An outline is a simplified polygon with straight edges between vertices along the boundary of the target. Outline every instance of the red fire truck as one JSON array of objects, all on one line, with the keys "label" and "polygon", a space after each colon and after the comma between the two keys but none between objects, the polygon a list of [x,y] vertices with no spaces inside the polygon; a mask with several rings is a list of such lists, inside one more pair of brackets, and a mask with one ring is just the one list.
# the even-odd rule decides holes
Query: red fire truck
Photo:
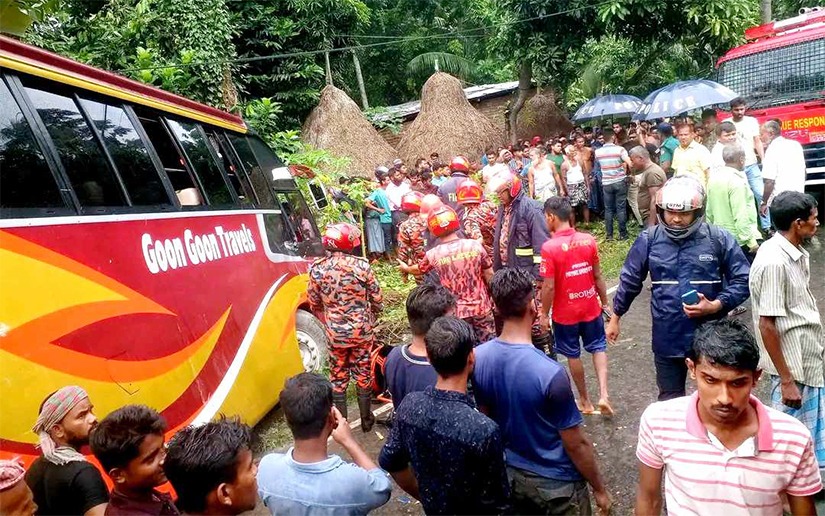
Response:
[{"label": "red fire truck", "polygon": [[821,207],[825,201],[825,8],[802,9],[799,16],[750,28],[745,33],[746,43],[731,50],[718,60],[717,81],[737,92],[749,102],[749,114],[762,122],[776,118],[782,121],[783,136],[799,141],[803,146],[807,167],[806,189],[816,197]]}]

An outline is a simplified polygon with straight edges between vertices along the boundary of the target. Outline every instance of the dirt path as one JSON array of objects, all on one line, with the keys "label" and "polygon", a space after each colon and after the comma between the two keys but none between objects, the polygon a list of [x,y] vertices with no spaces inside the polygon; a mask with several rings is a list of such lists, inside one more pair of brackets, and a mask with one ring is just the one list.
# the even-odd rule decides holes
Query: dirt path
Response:
[{"label": "dirt path", "polygon": [[[609,348],[609,377],[611,398],[616,414],[612,419],[599,416],[585,416],[585,430],[595,445],[599,459],[599,463],[608,487],[616,502],[614,514],[623,515],[632,514],[635,491],[638,476],[635,454],[639,418],[644,409],[656,399],[657,392],[650,343],[650,328],[649,293],[645,288],[622,321],[622,333],[617,343]],[[822,311],[825,307],[825,252],[821,247],[811,250],[812,290]],[[421,505],[395,486],[391,501],[374,514],[422,514]],[[376,457],[388,433],[386,428],[378,426],[371,433],[364,435],[359,430],[355,432],[359,440],[371,456]],[[596,385],[591,363],[585,362],[588,378],[588,385],[594,394]],[[766,382],[761,382],[757,393],[761,399],[767,400]],[[738,317],[751,327],[751,311]],[[341,449],[333,445],[330,451],[348,458]]]}]

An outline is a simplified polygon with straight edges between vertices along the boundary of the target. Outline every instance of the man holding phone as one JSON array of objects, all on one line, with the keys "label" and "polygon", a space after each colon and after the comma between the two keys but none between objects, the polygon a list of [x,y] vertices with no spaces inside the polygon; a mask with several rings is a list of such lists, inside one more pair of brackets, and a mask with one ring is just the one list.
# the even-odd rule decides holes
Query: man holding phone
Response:
[{"label": "man holding phone", "polygon": [[606,330],[608,340],[616,341],[620,333],[619,322],[641,290],[649,272],[651,278],[652,346],[660,401],[684,396],[687,373],[686,353],[692,344],[693,334],[697,327],[705,322],[722,318],[748,298],[749,264],[735,238],[727,231],[709,224],[704,221],[705,192],[699,181],[690,176],[670,178],[656,194],[657,225],[642,232],[634,243],[623,265],[617,292],[614,298],[613,313]]}]

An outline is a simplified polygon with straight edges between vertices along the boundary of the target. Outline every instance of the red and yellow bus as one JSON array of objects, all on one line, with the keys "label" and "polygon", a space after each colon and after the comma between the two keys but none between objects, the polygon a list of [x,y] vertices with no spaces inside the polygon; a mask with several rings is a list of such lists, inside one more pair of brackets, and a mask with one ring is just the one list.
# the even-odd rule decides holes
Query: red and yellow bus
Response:
[{"label": "red and yellow bus", "polygon": [[308,311],[306,292],[308,259],[323,253],[316,224],[289,171],[239,117],[0,36],[0,457],[16,456],[29,460],[38,454],[31,429],[43,398],[63,385],[77,384],[87,389],[99,416],[127,403],[144,403],[162,412],[173,431],[190,423],[204,422],[221,413],[236,414],[253,425],[275,406],[285,378],[305,369],[319,370],[327,350],[323,327]]},{"label": "red and yellow bus", "polygon": [[799,16],[750,28],[745,33],[746,43],[729,51],[717,61],[716,80],[740,94],[749,104],[748,114],[757,118],[761,123],[773,118],[781,120],[783,136],[796,140],[802,144],[807,167],[806,190],[818,197],[820,205],[825,201],[825,8],[802,9]]}]

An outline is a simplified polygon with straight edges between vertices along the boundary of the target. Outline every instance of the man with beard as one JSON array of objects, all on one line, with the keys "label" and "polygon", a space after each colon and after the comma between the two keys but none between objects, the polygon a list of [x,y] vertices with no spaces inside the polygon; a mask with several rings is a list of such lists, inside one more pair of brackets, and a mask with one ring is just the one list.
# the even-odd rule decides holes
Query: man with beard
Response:
[{"label": "man with beard", "polygon": [[[637,449],[640,477],[635,514],[660,514],[662,507],[662,476],[666,477],[666,496],[668,512],[682,511],[693,514],[780,514],[805,515],[816,514],[813,495],[821,490],[821,481],[816,467],[810,435],[798,421],[762,404],[752,393],[762,373],[759,367],[760,354],[752,335],[742,323],[733,319],[710,322],[698,330],[686,362],[698,390],[693,395],[656,403],[647,408],[641,419]],[[786,496],[790,511],[783,511],[783,500]]]},{"label": "man with beard", "polygon": [[804,423],[813,436],[816,456],[820,471],[825,468],[825,363],[823,359],[825,340],[816,301],[810,289],[810,255],[803,245],[815,235],[818,226],[816,201],[809,195],[801,192],[787,191],[775,197],[770,208],[771,218],[778,232],[759,248],[751,270],[750,287],[753,297],[753,325],[758,329],[757,338],[762,356],[761,366],[769,375],[771,386],[771,400],[774,408],[790,414]]},{"label": "man with beard", "polygon": [[99,471],[92,465],[80,451],[81,447],[88,444],[92,430],[97,426],[97,419],[93,412],[93,406],[85,390],[77,386],[66,386],[48,396],[42,404],[33,431],[39,436],[39,445],[43,455],[35,460],[26,475],[26,481],[33,493],[35,502],[39,508],[38,513],[43,515],[62,514],[93,516],[103,515],[109,499],[108,490]]},{"label": "man with beard", "polygon": [[695,178],[687,176],[671,178],[656,194],[656,207],[659,223],[642,232],[634,243],[623,265],[613,307],[613,314],[606,330],[608,341],[616,341],[620,333],[619,322],[640,292],[649,273],[651,278],[652,347],[660,401],[684,396],[687,371],[685,356],[691,345],[696,328],[709,321],[722,318],[747,299],[749,264],[735,238],[728,231],[705,223],[705,191]]}]

